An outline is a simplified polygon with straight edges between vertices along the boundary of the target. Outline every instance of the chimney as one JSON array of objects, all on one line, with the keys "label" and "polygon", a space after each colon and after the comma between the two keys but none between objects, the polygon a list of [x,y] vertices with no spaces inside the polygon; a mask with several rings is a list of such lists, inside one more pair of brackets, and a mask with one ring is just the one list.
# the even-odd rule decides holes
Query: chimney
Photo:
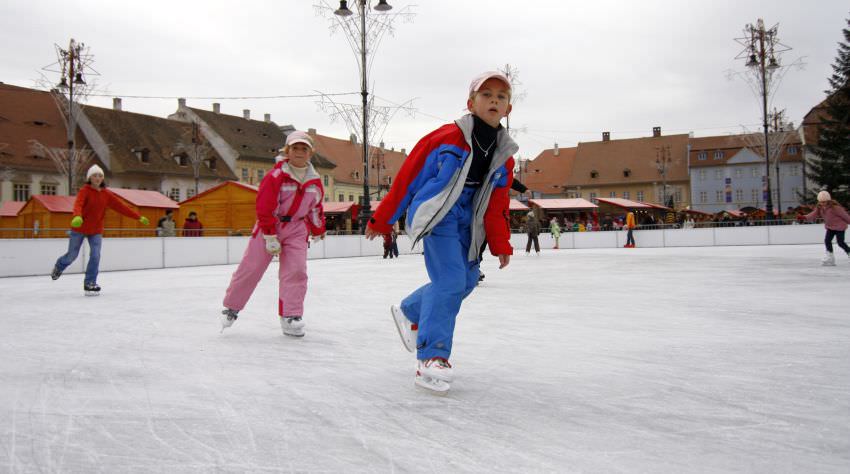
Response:
[{"label": "chimney", "polygon": [[358,144],[356,135],[352,133],[351,135],[350,133],[350,143],[354,144]]},{"label": "chimney", "polygon": [[264,113],[264,122],[269,123],[271,122],[271,115],[270,113],[266,113],[265,115]]},{"label": "chimney", "polygon": [[610,141],[610,131],[603,131],[602,134],[602,140],[603,142],[607,142]]},{"label": "chimney", "polygon": [[250,109],[243,109],[243,118],[247,120],[250,120]]},{"label": "chimney", "polygon": [[213,108],[213,112],[217,114],[221,113],[220,112],[220,103],[214,103],[212,104]]},{"label": "chimney", "polygon": [[385,149],[385,144],[382,140],[379,144],[379,148],[382,150]]},{"label": "chimney", "polygon": [[554,143],[553,154],[555,156],[559,156],[559,151],[560,153],[559,147],[557,142]]},{"label": "chimney", "polygon": [[312,136],[315,136],[316,134],[317,133],[315,128],[308,128],[308,134]]},{"label": "chimney", "polygon": [[186,107],[186,99],[184,98],[178,98],[178,108],[182,108]]},{"label": "chimney", "polygon": [[117,111],[121,111],[122,109],[122,99],[114,96],[113,101],[113,109]]},{"label": "chimney", "polygon": [[660,137],[661,135],[661,127],[655,126],[657,127],[653,127],[653,137]]},{"label": "chimney", "polygon": [[400,150],[401,154],[402,154],[406,156],[406,150],[405,148],[401,148]]}]

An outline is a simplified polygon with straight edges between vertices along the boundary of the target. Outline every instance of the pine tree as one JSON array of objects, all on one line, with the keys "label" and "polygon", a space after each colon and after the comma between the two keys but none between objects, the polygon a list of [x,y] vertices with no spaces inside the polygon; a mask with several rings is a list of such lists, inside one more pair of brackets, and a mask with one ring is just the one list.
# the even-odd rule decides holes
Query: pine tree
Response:
[{"label": "pine tree", "polygon": [[834,199],[846,206],[850,203],[850,145],[850,81],[850,30],[850,19],[847,20],[848,27],[842,30],[845,41],[839,44],[838,54],[833,66],[833,73],[829,80],[831,89],[826,91],[828,95],[826,102],[825,115],[818,131],[818,143],[810,148],[817,156],[813,159],[809,159],[807,163],[809,177],[819,185],[815,193],[821,188],[828,189]]}]

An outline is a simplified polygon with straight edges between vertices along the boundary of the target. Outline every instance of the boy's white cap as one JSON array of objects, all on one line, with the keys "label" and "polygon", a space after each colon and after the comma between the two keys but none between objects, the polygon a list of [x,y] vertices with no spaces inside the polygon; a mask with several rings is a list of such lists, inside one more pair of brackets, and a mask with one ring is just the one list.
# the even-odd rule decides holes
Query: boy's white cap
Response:
[{"label": "boy's white cap", "polygon": [[312,149],[313,145],[312,138],[306,132],[300,131],[292,131],[287,137],[285,145],[289,146],[296,143],[303,143],[307,145]]},{"label": "boy's white cap", "polygon": [[474,78],[470,85],[469,92],[471,94],[478,91],[483,84],[489,79],[494,78],[499,80],[503,82],[506,86],[508,90],[511,90],[511,85],[509,79],[502,73],[498,71],[487,71],[480,74]]},{"label": "boy's white cap", "polygon": [[86,175],[86,179],[90,179],[92,175],[97,174],[104,175],[104,173],[103,169],[96,164],[91,166],[88,170]]},{"label": "boy's white cap", "polygon": [[817,200],[820,202],[824,202],[829,201],[831,200],[831,196],[829,192],[825,190],[823,190],[819,192],[817,196]]}]

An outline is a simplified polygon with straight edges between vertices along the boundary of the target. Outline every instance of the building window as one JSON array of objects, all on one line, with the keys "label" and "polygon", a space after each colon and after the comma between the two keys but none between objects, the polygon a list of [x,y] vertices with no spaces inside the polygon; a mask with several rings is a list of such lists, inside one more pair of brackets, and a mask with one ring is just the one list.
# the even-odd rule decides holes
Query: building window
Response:
[{"label": "building window", "polygon": [[175,156],[175,160],[176,160],[178,165],[182,167],[184,167],[188,166],[189,162],[188,157],[185,153],[181,153],[181,154]]},{"label": "building window", "polygon": [[681,189],[677,189],[674,193],[674,203],[681,203],[682,201],[682,193]]},{"label": "building window", "polygon": [[628,191],[624,191],[623,194],[623,198],[626,199],[630,199],[630,192]]},{"label": "building window", "polygon": [[150,153],[149,149],[145,148],[143,149],[137,149],[132,151],[134,151],[137,158],[141,163],[145,163],[146,164],[150,162]]},{"label": "building window", "polygon": [[178,202],[180,201],[180,189],[178,188],[171,188],[168,195],[171,200]]},{"label": "building window", "polygon": [[800,171],[800,167],[798,166],[794,166],[790,167],[790,175],[793,176],[798,176]]},{"label": "building window", "polygon": [[793,145],[787,147],[787,153],[790,155],[795,155],[798,153],[798,149],[797,146]]},{"label": "building window", "polygon": [[264,170],[262,169],[258,169],[257,172],[257,176],[258,182],[262,181],[262,180],[264,176]]},{"label": "building window", "polygon": [[754,204],[758,202],[759,198],[759,191],[756,189],[752,189],[751,192],[751,200]]},{"label": "building window", "polygon": [[740,168],[736,168],[735,171],[735,177],[738,178],[742,178],[743,174],[743,170]]},{"label": "building window", "polygon": [[46,195],[56,195],[57,193],[57,185],[53,184],[46,184],[42,183],[41,186],[41,194]]},{"label": "building window", "polygon": [[616,198],[616,191],[613,191],[609,192],[609,197],[612,198]]},{"label": "building window", "polygon": [[743,191],[742,189],[738,189],[736,190],[735,191],[735,201],[739,203],[743,201]]},{"label": "building window", "polygon": [[724,158],[725,154],[725,152],[720,150],[714,152],[713,157],[714,160],[719,160]]},{"label": "building window", "polygon": [[249,170],[246,168],[242,168],[241,171],[241,177],[242,181],[248,181],[249,177]]},{"label": "building window", "polygon": [[644,191],[637,191],[636,195],[636,199],[639,201],[644,201]]},{"label": "building window", "polygon": [[338,196],[338,200],[339,202],[343,202],[345,199],[344,200],[344,196],[343,194],[339,194]]},{"label": "building window", "polygon": [[722,179],[723,177],[723,172],[721,169],[717,169],[716,171],[715,169],[715,178],[718,179]]},{"label": "building window", "polygon": [[631,170],[627,168],[623,170],[623,176],[626,177],[630,177],[631,173]]},{"label": "building window", "polygon": [[13,184],[13,201],[27,201],[30,197],[30,184]]},{"label": "building window", "polygon": [[700,194],[700,203],[707,203],[707,192],[705,191],[701,191]]},{"label": "building window", "polygon": [[753,177],[757,177],[759,176],[758,172],[758,168],[756,167],[752,167],[751,170],[751,176]]},{"label": "building window", "polygon": [[216,170],[217,168],[217,161],[215,157],[210,158],[206,160],[207,165],[210,170]]},{"label": "building window", "polygon": [[796,200],[798,198],[799,194],[799,188],[797,187],[792,187],[792,200]]},{"label": "building window", "polygon": [[718,191],[720,190],[716,191],[716,202],[718,203],[722,203],[723,201],[723,191]]},{"label": "building window", "polygon": [[195,190],[194,188],[187,188],[187,193],[186,191],[187,199],[189,199],[195,196],[196,195]]},{"label": "building window", "polygon": [[347,200],[351,201],[354,201],[354,196],[351,194],[349,194],[348,198],[350,198]]},{"label": "building window", "polygon": [[706,178],[706,173],[704,169],[700,169],[698,174],[699,178],[700,181],[704,181]]},{"label": "building window", "polygon": [[326,174],[323,178],[324,187],[329,185],[329,176],[327,175]]},{"label": "building window", "polygon": [[387,182],[387,184],[392,184],[392,178],[391,176],[387,176],[386,178]]},{"label": "building window", "polygon": [[324,198],[324,202],[328,202],[330,201],[330,197],[327,195],[325,195]]},{"label": "building window", "polygon": [[598,171],[594,170],[593,169],[590,173],[590,177],[593,178],[597,178],[599,175]]},{"label": "building window", "polygon": [[597,193],[593,192],[590,193],[590,198],[591,202],[596,203]]},{"label": "building window", "polygon": [[702,151],[697,154],[698,161],[699,160],[706,160],[707,158],[707,152],[703,151]]}]

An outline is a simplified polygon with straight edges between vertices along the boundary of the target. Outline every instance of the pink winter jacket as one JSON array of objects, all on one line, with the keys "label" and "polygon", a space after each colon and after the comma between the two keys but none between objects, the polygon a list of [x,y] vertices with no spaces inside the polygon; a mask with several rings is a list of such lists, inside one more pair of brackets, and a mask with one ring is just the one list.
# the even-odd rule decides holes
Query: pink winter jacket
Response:
[{"label": "pink winter jacket", "polygon": [[822,218],[826,229],[837,231],[845,231],[850,223],[850,216],[842,206],[834,202],[832,205],[823,205],[819,204],[813,211],[805,216],[806,220],[811,222],[818,218]]},{"label": "pink winter jacket", "polygon": [[288,235],[299,226],[306,228],[310,235],[322,235],[325,231],[325,219],[322,206],[324,191],[320,177],[311,164],[308,163],[308,170],[303,183],[300,183],[290,175],[288,160],[276,164],[272,170],[264,177],[260,184],[256,200],[256,208],[259,230],[265,235],[271,235],[276,234],[279,227],[289,228]]}]

